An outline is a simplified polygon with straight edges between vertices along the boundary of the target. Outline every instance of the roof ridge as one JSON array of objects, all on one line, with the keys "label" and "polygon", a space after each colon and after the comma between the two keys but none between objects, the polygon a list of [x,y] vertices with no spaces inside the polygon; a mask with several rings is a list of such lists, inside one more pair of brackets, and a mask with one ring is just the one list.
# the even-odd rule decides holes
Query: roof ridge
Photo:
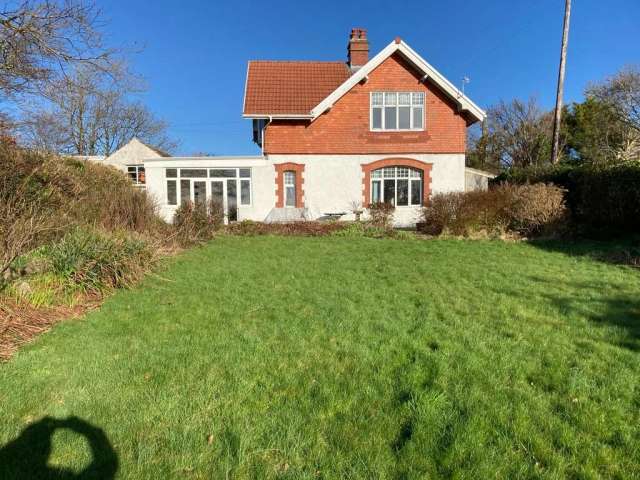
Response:
[{"label": "roof ridge", "polygon": [[346,62],[342,61],[316,60],[266,60],[262,59],[260,60],[249,60],[248,63],[314,63],[331,64],[335,64],[346,65]]}]

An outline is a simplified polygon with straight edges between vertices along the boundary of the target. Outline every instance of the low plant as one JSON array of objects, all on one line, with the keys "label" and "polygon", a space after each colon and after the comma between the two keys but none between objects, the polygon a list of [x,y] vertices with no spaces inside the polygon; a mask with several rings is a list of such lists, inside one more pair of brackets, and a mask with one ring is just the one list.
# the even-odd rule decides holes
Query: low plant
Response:
[{"label": "low plant", "polygon": [[378,202],[374,203],[371,203],[368,208],[371,219],[371,223],[376,226],[383,228],[388,229],[392,227],[394,208],[393,204],[382,202]]},{"label": "low plant", "polygon": [[396,230],[379,226],[374,224],[371,222],[351,222],[345,224],[344,228],[331,233],[331,236],[337,237],[354,238],[385,238],[408,239],[412,239],[416,237],[410,232],[402,230]]},{"label": "low plant", "polygon": [[327,222],[309,221],[305,221],[281,223],[268,223],[245,220],[227,226],[226,232],[233,235],[253,236],[262,235],[308,236],[325,236],[345,229],[349,224],[345,222],[331,221]]},{"label": "low plant", "polygon": [[94,229],[76,228],[52,245],[43,249],[43,254],[50,263],[51,272],[63,279],[69,287],[83,291],[97,293],[109,289],[129,286],[140,278],[149,268],[154,259],[153,249],[142,239],[121,231],[113,233]]}]

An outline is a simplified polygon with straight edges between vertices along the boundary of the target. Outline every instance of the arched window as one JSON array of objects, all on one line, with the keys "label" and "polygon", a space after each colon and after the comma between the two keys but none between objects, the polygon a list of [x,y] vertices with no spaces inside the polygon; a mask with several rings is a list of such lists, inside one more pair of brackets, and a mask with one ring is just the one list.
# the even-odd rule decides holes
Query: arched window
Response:
[{"label": "arched window", "polygon": [[371,203],[389,203],[395,206],[418,206],[422,205],[423,197],[423,180],[422,171],[410,167],[398,166],[386,167],[371,171]]},{"label": "arched window", "polygon": [[296,171],[284,171],[284,179],[285,205],[287,207],[296,207]]}]

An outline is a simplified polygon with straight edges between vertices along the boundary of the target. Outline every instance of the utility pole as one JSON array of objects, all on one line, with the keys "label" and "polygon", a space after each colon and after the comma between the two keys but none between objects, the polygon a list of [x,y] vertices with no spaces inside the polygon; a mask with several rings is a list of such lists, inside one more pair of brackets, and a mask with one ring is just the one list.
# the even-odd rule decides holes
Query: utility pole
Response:
[{"label": "utility pole", "polygon": [[551,161],[554,164],[558,162],[559,156],[559,143],[563,97],[563,93],[566,59],[569,28],[571,4],[571,0],[565,0],[565,10],[562,41],[560,62],[557,87],[557,91],[553,130],[553,139]]}]

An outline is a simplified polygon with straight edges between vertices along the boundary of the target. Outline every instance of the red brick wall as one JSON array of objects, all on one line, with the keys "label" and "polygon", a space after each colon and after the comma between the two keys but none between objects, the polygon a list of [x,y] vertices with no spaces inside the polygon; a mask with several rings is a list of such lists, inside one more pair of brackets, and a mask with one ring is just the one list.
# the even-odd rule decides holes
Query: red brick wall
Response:
[{"label": "red brick wall", "polygon": [[304,184],[303,174],[305,166],[302,164],[289,162],[275,165],[276,173],[276,208],[283,208],[285,200],[284,187],[284,171],[294,171],[296,174],[296,208],[304,208],[304,197],[303,182]]},{"label": "red brick wall", "polygon": [[[357,85],[340,99],[333,107],[314,121],[275,120],[266,127],[264,152],[268,154],[298,153],[303,154],[364,154],[387,153],[464,153],[466,146],[466,121],[457,111],[455,104],[428,81],[421,84],[419,74],[396,53],[387,59],[370,74],[368,81]],[[425,91],[426,113],[425,130],[418,132],[371,132],[369,106],[370,91]]]}]

